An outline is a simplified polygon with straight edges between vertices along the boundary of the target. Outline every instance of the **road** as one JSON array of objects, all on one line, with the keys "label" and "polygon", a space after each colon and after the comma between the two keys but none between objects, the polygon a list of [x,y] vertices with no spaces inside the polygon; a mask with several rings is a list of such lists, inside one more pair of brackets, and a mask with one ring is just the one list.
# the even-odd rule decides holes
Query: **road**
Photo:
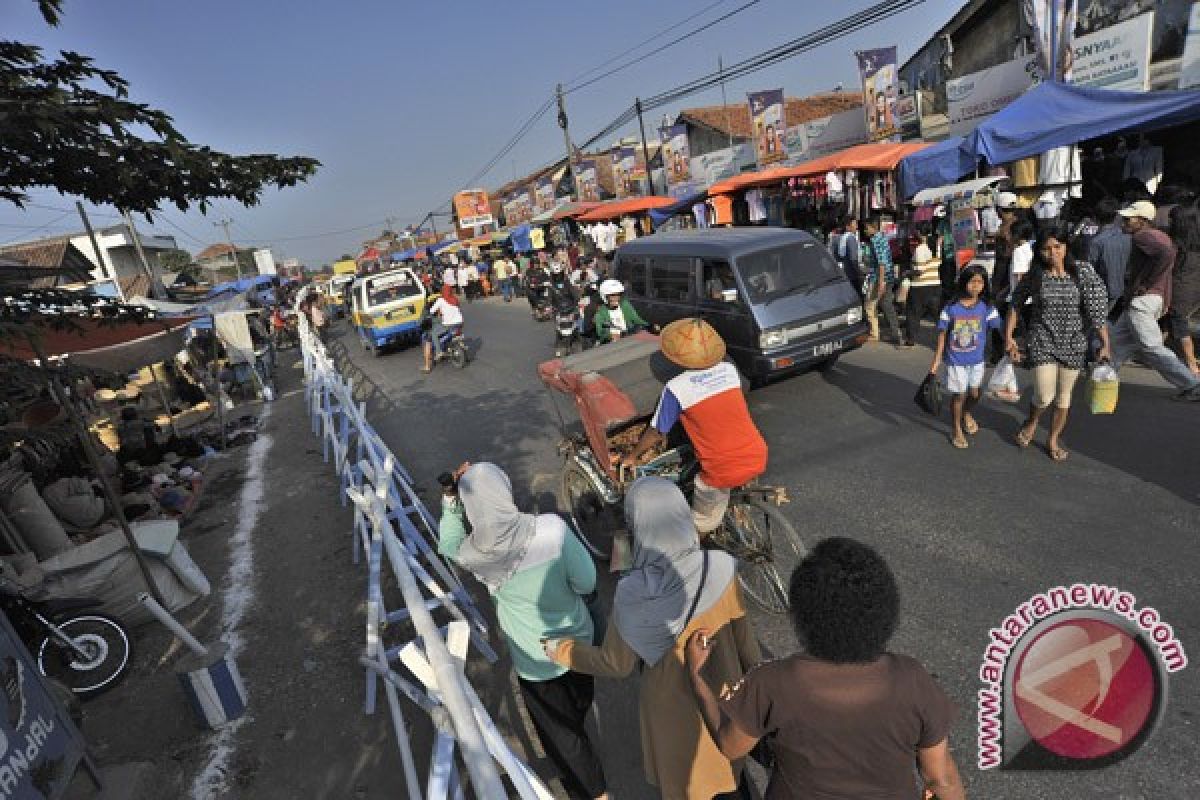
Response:
[{"label": "road", "polygon": [[[784,509],[809,544],[825,536],[848,535],[870,543],[886,555],[902,587],[902,618],[891,648],[923,661],[960,707],[951,742],[972,796],[992,798],[1176,798],[1200,796],[1200,773],[1193,767],[1200,740],[1195,717],[1200,691],[1196,666],[1170,677],[1169,698],[1160,727],[1141,751],[1114,767],[1094,772],[980,771],[975,767],[977,677],[990,630],[1035,593],[1078,581],[1105,583],[1134,593],[1142,606],[1154,606],[1192,653],[1200,652],[1197,535],[1200,531],[1200,464],[1197,459],[1200,406],[1170,402],[1167,386],[1143,368],[1126,368],[1118,414],[1093,417],[1079,404],[1064,439],[1072,458],[1056,465],[1039,446],[1021,451],[1011,443],[1021,413],[1016,408],[986,403],[977,411],[982,430],[966,451],[952,449],[945,422],[922,414],[911,398],[928,364],[929,350],[874,345],[844,357],[828,375],[804,374],[752,392],[750,407],[770,446],[769,482],[789,486],[792,503]],[[552,330],[531,320],[524,300],[506,304],[495,298],[463,306],[476,359],[464,371],[445,366],[423,376],[416,349],[375,356],[364,352],[342,322],[331,347],[368,404],[368,417],[421,483],[433,489],[435,474],[466,459],[495,461],[509,472],[524,507],[559,485],[558,421],[546,389],[537,381],[534,365],[552,355]],[[635,695],[629,682],[599,681],[597,699],[605,760],[618,798],[655,797],[640,777]],[[766,652],[785,655],[797,647],[787,618],[756,614],[754,621]],[[509,677],[473,667],[472,675],[502,694]]]}]

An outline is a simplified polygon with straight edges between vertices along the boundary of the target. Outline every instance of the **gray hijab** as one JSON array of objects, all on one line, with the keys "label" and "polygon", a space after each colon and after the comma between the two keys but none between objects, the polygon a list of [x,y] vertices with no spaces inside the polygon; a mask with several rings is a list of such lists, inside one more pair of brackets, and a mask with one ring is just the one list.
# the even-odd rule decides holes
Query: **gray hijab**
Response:
[{"label": "gray hijab", "polygon": [[493,591],[498,588],[517,571],[528,550],[535,532],[536,518],[532,515],[519,512],[513,500],[511,484],[506,474],[496,465],[484,462],[469,467],[459,480],[459,495],[473,530],[462,544],[457,557],[458,563],[473,573]]},{"label": "gray hijab", "polygon": [[675,483],[659,477],[643,477],[635,482],[626,494],[625,513],[633,535],[633,567],[619,582],[614,596],[614,621],[622,637],[648,666],[653,666],[673,647],[688,622],[687,615],[694,601],[697,616],[713,606],[726,590],[736,571],[736,560],[725,552],[709,550],[707,575],[701,587],[704,555],[686,498]]}]

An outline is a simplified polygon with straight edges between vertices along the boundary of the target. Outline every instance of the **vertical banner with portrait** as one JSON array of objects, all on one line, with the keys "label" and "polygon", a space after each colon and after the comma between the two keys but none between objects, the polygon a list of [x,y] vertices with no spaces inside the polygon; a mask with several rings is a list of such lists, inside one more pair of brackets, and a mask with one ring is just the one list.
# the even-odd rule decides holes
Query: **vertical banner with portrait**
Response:
[{"label": "vertical banner with portrait", "polygon": [[589,202],[595,202],[599,200],[599,194],[597,184],[597,178],[596,161],[589,159],[577,161],[573,166],[575,177],[576,190],[580,201]]},{"label": "vertical banner with portrait", "polygon": [[633,147],[621,147],[612,151],[614,192],[618,198],[633,196],[639,193],[637,182],[640,176],[636,159],[636,153]]},{"label": "vertical banner with portrait", "polygon": [[535,193],[537,209],[540,211],[546,211],[554,208],[555,202],[555,198],[554,183],[551,177],[547,176],[539,179],[536,185]]},{"label": "vertical banner with portrait", "polygon": [[663,152],[663,165],[666,175],[669,190],[673,190],[677,187],[688,187],[692,182],[690,163],[690,151],[686,125],[676,125],[662,130]]},{"label": "vertical banner with portrait", "polygon": [[894,141],[899,137],[895,117],[895,105],[898,91],[897,80],[897,48],[893,46],[856,52],[862,82],[868,137],[869,142]]},{"label": "vertical banner with portrait", "polygon": [[751,117],[752,134],[758,166],[764,166],[784,160],[787,156],[785,144],[784,97],[784,89],[776,89],[757,92],[747,93]]}]

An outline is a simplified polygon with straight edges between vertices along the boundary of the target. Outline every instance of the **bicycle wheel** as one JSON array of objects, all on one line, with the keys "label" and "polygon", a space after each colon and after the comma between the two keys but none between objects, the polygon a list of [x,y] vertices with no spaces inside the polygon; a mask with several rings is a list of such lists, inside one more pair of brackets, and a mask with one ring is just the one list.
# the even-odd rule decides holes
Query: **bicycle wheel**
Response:
[{"label": "bicycle wheel", "polygon": [[606,503],[586,472],[574,463],[568,462],[563,472],[561,490],[561,500],[581,541],[594,557],[603,561],[610,561],[613,545],[613,533],[620,524],[619,507]]},{"label": "bicycle wheel", "polygon": [[122,624],[114,618],[104,614],[94,612],[56,622],[58,628],[76,644],[86,655],[81,655],[63,647],[51,636],[44,637],[36,649],[37,665],[42,674],[60,681],[81,698],[92,697],[110,689],[123,679],[132,660],[132,644]]},{"label": "bicycle wheel", "polygon": [[734,494],[722,523],[724,529],[716,542],[738,559],[738,580],[743,591],[755,604],[768,613],[781,614],[789,610],[787,578],[784,577],[807,552],[802,540],[784,514],[775,506],[756,496]]}]

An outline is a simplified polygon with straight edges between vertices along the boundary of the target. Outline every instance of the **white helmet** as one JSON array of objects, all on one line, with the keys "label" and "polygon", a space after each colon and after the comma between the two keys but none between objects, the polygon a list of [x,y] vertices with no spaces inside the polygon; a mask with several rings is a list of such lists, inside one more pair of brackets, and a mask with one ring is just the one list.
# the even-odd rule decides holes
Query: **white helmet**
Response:
[{"label": "white helmet", "polygon": [[564,267],[562,263],[557,261],[553,261],[550,266],[550,271],[554,274],[560,274],[564,271]]},{"label": "white helmet", "polygon": [[606,279],[599,285],[599,292],[602,297],[607,297],[616,294],[624,294],[625,288],[621,281],[613,279]]}]

